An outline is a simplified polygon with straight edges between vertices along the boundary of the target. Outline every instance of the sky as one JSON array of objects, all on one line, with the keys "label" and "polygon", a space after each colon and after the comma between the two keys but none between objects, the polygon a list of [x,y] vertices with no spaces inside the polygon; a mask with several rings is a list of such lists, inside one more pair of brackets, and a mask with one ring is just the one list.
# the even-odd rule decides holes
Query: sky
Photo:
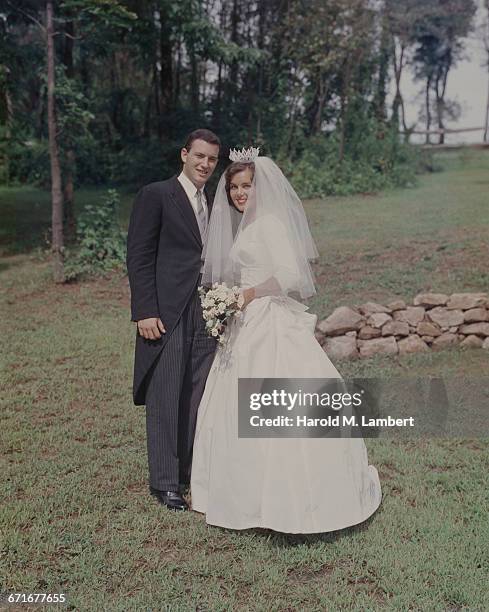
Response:
[{"label": "sky", "polygon": [[[486,55],[482,40],[477,38],[477,33],[473,32],[465,41],[466,48],[465,59],[459,61],[455,68],[452,68],[448,76],[446,98],[457,101],[461,106],[461,115],[457,121],[446,121],[446,128],[482,127],[484,125],[489,83],[489,72],[487,67],[483,65]],[[421,81],[414,82],[411,70],[405,70],[401,82],[401,91],[405,100],[407,125],[417,122],[417,129],[425,129],[424,121],[419,119],[419,113],[423,103],[423,91],[424,85]],[[450,134],[446,136],[446,143],[468,142],[482,142],[483,130],[458,134]],[[482,0],[479,0],[479,8],[476,18],[476,24],[480,24],[486,16],[482,4]],[[432,136],[433,141],[436,141],[436,136]]]}]

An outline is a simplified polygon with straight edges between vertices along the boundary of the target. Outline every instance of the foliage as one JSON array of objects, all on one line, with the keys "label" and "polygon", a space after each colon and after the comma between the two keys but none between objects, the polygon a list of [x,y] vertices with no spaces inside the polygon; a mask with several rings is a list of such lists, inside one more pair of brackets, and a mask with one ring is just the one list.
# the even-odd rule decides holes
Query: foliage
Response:
[{"label": "foliage", "polygon": [[113,269],[121,268],[125,265],[126,249],[125,235],[120,228],[119,221],[119,213],[120,199],[116,190],[109,189],[105,198],[99,204],[88,204],[80,217],[77,227],[77,235],[79,243],[79,249],[73,254],[68,253],[65,271],[67,280],[73,280],[80,277],[102,274]]},{"label": "foliage", "polygon": [[[410,38],[415,46],[413,60],[415,78],[425,82],[426,92],[426,106],[424,110],[424,117],[428,130],[431,124],[431,115],[436,113],[436,117],[439,128],[444,128],[444,118],[457,119],[460,113],[459,104],[445,99],[448,74],[451,69],[463,55],[464,51],[463,41],[472,29],[473,19],[477,8],[475,0],[433,0],[428,6],[424,6],[413,23],[413,30]],[[440,135],[440,144],[444,141],[443,135]],[[431,108],[432,104],[434,108],[434,113]]]},{"label": "foliage", "polygon": [[[447,72],[462,51],[464,34],[470,29],[474,1],[444,0],[428,3],[418,0],[407,0],[406,8],[391,0],[373,3],[369,0],[301,0],[253,2],[242,0],[140,0],[63,0],[57,4],[56,41],[56,100],[63,174],[72,174],[76,186],[131,183],[137,186],[175,173],[179,166],[179,150],[187,133],[199,126],[216,130],[223,143],[223,159],[228,146],[255,144],[290,167],[301,195],[373,191],[387,186],[409,184],[419,167],[418,158],[402,144],[397,134],[399,95],[387,109],[387,94],[396,39],[401,41],[419,74],[427,74],[419,60],[430,62],[431,88],[439,87],[437,110],[440,120],[457,110],[443,95]],[[10,180],[49,184],[44,76],[45,61],[42,6],[31,0],[8,3],[0,23],[0,115],[2,168],[7,168]]]},{"label": "foliage", "polygon": [[111,154],[110,161],[111,166],[110,171],[112,180],[117,183],[124,183],[139,186],[168,177],[174,174],[180,158],[179,151],[182,144],[173,142],[163,143],[154,138],[148,140],[142,145],[138,143],[129,143],[119,151]]},{"label": "foliage", "polygon": [[9,145],[10,153],[9,157],[10,165],[10,178],[14,183],[31,184],[46,188],[49,188],[50,182],[50,168],[48,142],[43,139],[35,139],[27,140],[22,138],[22,132],[14,138],[10,140]]},{"label": "foliage", "polygon": [[419,166],[414,147],[400,143],[396,131],[371,118],[362,125],[357,125],[356,130],[350,139],[344,160],[337,161],[338,135],[334,132],[328,135],[309,139],[305,142],[303,152],[296,161],[281,160],[289,174],[296,189],[302,197],[321,197],[331,195],[348,195],[361,192],[372,192],[395,186],[412,186],[416,181],[415,173],[428,168]]},{"label": "foliage", "polygon": [[90,109],[90,102],[86,95],[81,88],[80,83],[72,79],[67,78],[64,71],[61,67],[57,67],[56,72],[55,91],[57,107],[57,123],[59,132],[58,136],[63,146],[68,148],[76,145],[77,140],[89,134],[89,129],[90,122],[94,120],[95,116]]},{"label": "foliage", "polygon": [[112,28],[118,27],[123,28],[130,27],[131,23],[137,19],[137,15],[133,12],[129,10],[118,0],[63,0],[61,4],[61,9],[65,12],[69,14],[70,11],[76,11],[80,19],[85,19],[93,25],[102,23],[106,26]]}]

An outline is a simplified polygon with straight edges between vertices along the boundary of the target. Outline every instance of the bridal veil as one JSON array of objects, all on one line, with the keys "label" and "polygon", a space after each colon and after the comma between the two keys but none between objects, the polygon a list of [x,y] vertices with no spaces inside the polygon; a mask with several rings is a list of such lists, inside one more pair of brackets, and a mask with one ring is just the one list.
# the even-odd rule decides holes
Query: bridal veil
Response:
[{"label": "bridal veil", "polygon": [[246,229],[255,224],[263,229],[261,237],[267,246],[262,257],[255,264],[261,268],[260,275],[265,281],[258,289],[257,296],[269,293],[290,294],[306,299],[316,293],[310,262],[318,256],[301,201],[291,185],[278,166],[268,157],[260,156],[247,163],[254,172],[252,185],[244,213],[239,213],[231,203],[226,188],[226,172],[221,176],[214,201],[211,218],[203,250],[204,264],[202,284],[209,286],[216,282],[240,286],[243,262],[233,256],[233,247]]}]

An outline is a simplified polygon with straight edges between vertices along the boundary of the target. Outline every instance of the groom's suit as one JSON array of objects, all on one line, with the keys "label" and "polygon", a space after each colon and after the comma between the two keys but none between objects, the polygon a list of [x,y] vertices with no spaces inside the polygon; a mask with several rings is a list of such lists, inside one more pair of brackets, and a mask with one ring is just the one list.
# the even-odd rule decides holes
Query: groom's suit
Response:
[{"label": "groom's suit", "polygon": [[[147,185],[138,192],[131,215],[127,243],[127,264],[131,293],[131,319],[136,321],[152,317],[160,317],[167,332],[157,340],[146,340],[137,332],[136,338],[133,389],[133,398],[136,405],[146,404],[146,414],[150,484],[153,488],[161,490],[177,490],[179,484],[189,481],[192,448],[197,410],[217,343],[206,334],[197,288],[200,280],[202,241],[195,213],[183,187],[176,176],[168,180]],[[206,193],[210,215],[211,202]]]}]

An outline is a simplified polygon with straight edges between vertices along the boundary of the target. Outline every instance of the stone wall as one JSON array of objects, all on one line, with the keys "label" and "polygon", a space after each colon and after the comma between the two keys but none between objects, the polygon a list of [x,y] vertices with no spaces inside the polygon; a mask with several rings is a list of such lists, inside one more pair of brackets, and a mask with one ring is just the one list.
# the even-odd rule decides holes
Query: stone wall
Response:
[{"label": "stone wall", "polygon": [[489,297],[487,293],[457,293],[449,295],[433,293],[423,293],[416,296],[411,304],[407,305],[403,300],[397,300],[385,305],[369,302],[359,305],[337,307],[330,316],[318,323],[316,331],[316,337],[331,358],[347,358],[368,357],[378,354],[403,354],[421,351],[437,350],[454,345],[489,349]]}]

